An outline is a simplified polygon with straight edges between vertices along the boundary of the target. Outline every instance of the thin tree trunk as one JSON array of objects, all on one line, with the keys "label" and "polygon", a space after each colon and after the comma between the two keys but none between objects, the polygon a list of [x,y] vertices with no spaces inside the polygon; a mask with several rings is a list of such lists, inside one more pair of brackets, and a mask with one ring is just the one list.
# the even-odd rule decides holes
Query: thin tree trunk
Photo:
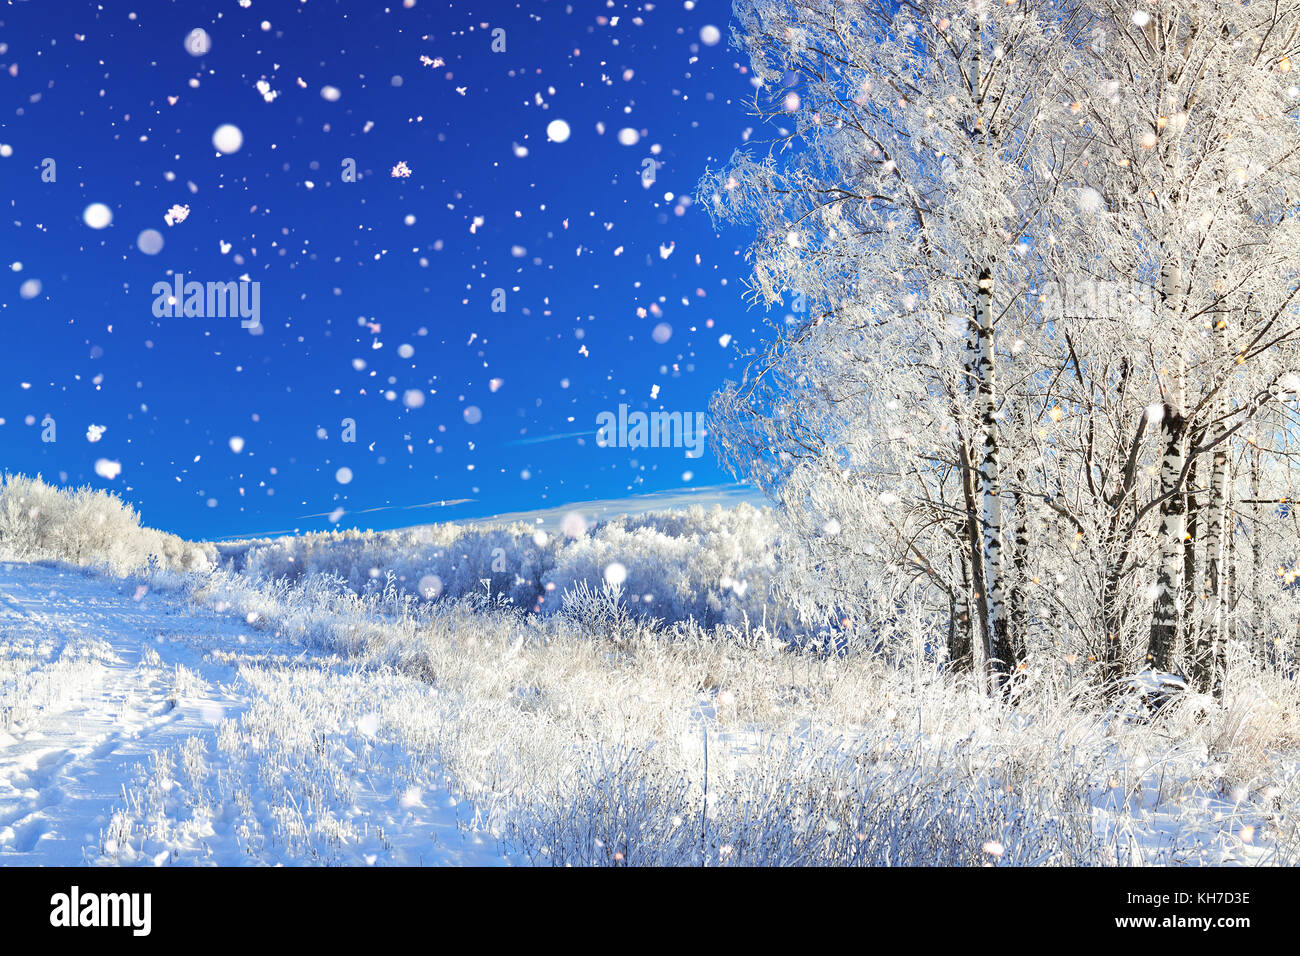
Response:
[{"label": "thin tree trunk", "polygon": [[[1225,557],[1223,606],[1224,622],[1223,631],[1225,638],[1241,644],[1243,639],[1241,618],[1238,612],[1240,597],[1240,573],[1241,551],[1238,539],[1238,522],[1235,510],[1226,514],[1224,530],[1224,545]],[[1237,501],[1237,476],[1230,463],[1227,502]]]},{"label": "thin tree trunk", "polygon": [[[1103,497],[1110,507],[1109,526],[1102,548],[1104,559],[1101,610],[1104,643],[1100,653],[1102,685],[1108,693],[1118,692],[1122,678],[1127,646],[1124,641],[1126,625],[1131,613],[1131,606],[1124,601],[1123,579],[1131,570],[1133,536],[1124,531],[1124,518],[1132,502],[1131,495],[1137,478],[1138,454],[1150,417],[1144,412],[1132,437],[1129,456],[1118,488],[1113,497]],[[1121,364],[1117,393],[1121,400],[1125,393],[1130,371],[1128,360],[1124,359]]]},{"label": "thin tree trunk", "polygon": [[1123,674],[1122,642],[1123,618],[1121,603],[1121,582],[1123,559],[1116,561],[1112,561],[1105,569],[1101,601],[1101,612],[1105,643],[1101,651],[1100,659],[1102,684],[1108,693],[1116,689]]},{"label": "thin tree trunk", "polygon": [[1261,576],[1264,572],[1262,565],[1262,547],[1260,535],[1261,506],[1260,502],[1261,488],[1258,448],[1254,448],[1251,458],[1251,490],[1252,508],[1250,536],[1251,540],[1250,616],[1251,641],[1260,656],[1261,662],[1276,665],[1276,655],[1271,652],[1271,643],[1267,641],[1264,631],[1260,590]]},{"label": "thin tree trunk", "polygon": [[1010,647],[1006,612],[1003,534],[1003,510],[1001,492],[999,433],[997,419],[997,391],[992,310],[993,281],[990,269],[986,266],[978,269],[972,332],[976,338],[977,352],[975,381],[978,400],[980,446],[979,465],[977,474],[983,521],[982,548],[988,611],[986,636],[990,679],[996,692],[1004,689],[1014,663],[1014,655]]},{"label": "thin tree trunk", "polygon": [[1101,610],[1105,644],[1101,650],[1101,678],[1104,686],[1109,689],[1123,676],[1119,651],[1119,638],[1120,624],[1118,610],[1118,576],[1115,568],[1107,568],[1104,576],[1101,603]]},{"label": "thin tree trunk", "polygon": [[[970,551],[964,548],[958,550],[956,558],[960,567],[961,577],[961,614],[957,614],[957,603],[955,597],[950,612],[952,616],[949,631],[949,665],[955,670],[963,673],[971,671],[973,664],[973,643],[971,603]],[[959,529],[959,532],[966,532],[969,522],[968,518]],[[959,534],[959,539],[967,536]]]},{"label": "thin tree trunk", "polygon": [[[962,461],[964,503],[966,511],[966,528],[972,600],[976,612],[975,619],[980,636],[989,634],[988,607],[985,590],[984,556],[981,544],[980,523],[976,492],[976,477],[969,446],[962,439],[960,450]],[[972,661],[974,649],[972,641]]]},{"label": "thin tree trunk", "polygon": [[1029,552],[1028,499],[1024,491],[1026,475],[1024,469],[1018,469],[1014,494],[1015,515],[1012,562],[1013,567],[1008,619],[1009,633],[1009,643],[1017,666],[1027,658],[1028,628],[1027,585],[1029,578]]},{"label": "thin tree trunk", "polygon": [[1300,662],[1300,620],[1297,620],[1292,649],[1290,665],[1287,670],[1287,676],[1294,680],[1297,676],[1297,663]]},{"label": "thin tree trunk", "polygon": [[[1202,507],[1200,498],[1197,492],[1197,484],[1200,479],[1200,459],[1196,458],[1189,463],[1185,499],[1185,530],[1183,540],[1183,575],[1182,626],[1179,638],[1179,646],[1175,647],[1173,656],[1176,661],[1190,656],[1195,662],[1199,627],[1198,604],[1202,601],[1204,589],[1195,585],[1199,581],[1196,564],[1197,548]],[[1195,447],[1204,435],[1204,428],[1188,438],[1189,445]]]},{"label": "thin tree trunk", "polygon": [[[990,261],[975,262],[974,312],[971,331],[975,353],[974,380],[979,418],[980,453],[977,473],[982,519],[981,554],[987,611],[984,632],[988,673],[994,693],[1001,692],[1006,688],[1015,657],[1010,646],[1004,594],[1005,582],[999,441],[997,423],[996,361],[992,311],[993,281]],[[992,130],[985,114],[985,80],[982,61],[983,23],[980,19],[973,39],[970,90],[973,108],[971,134],[978,142],[981,166],[985,165]]]},{"label": "thin tree trunk", "polygon": [[1207,593],[1205,623],[1201,630],[1196,650],[1200,688],[1204,692],[1217,688],[1221,680],[1220,668],[1225,636],[1223,632],[1223,536],[1227,505],[1228,461],[1225,446],[1221,443],[1215,450],[1207,505],[1208,525],[1206,540],[1205,573]]},{"label": "thin tree trunk", "polygon": [[1186,500],[1179,487],[1185,462],[1187,422],[1183,412],[1187,405],[1187,376],[1185,356],[1186,331],[1181,314],[1182,271],[1180,263],[1166,254],[1162,257],[1161,284],[1161,313],[1173,332],[1178,348],[1174,405],[1166,398],[1161,423],[1163,453],[1159,484],[1161,522],[1159,534],[1159,562],[1147,659],[1153,669],[1163,672],[1171,671],[1179,651],[1179,598],[1184,581],[1185,557],[1183,552],[1186,529]]},{"label": "thin tree trunk", "polygon": [[1165,449],[1160,474],[1161,522],[1159,535],[1160,555],[1148,651],[1148,660],[1152,668],[1166,673],[1171,669],[1178,636],[1178,597],[1182,583],[1183,561],[1183,539],[1185,531],[1184,497],[1178,493],[1178,484],[1184,464],[1184,440],[1187,423],[1182,415],[1166,402],[1160,428]]}]

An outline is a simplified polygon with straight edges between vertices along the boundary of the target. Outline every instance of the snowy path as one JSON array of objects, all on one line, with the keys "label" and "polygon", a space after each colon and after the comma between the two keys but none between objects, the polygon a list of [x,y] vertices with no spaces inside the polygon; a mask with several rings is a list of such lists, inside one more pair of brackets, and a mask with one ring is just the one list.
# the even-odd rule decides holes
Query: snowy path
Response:
[{"label": "snowy path", "polygon": [[[380,678],[357,673],[335,658],[308,653],[233,618],[114,580],[41,564],[0,563],[0,864],[167,863],[489,863],[498,859],[493,841],[466,837],[457,824],[458,809],[442,790],[430,748],[413,749],[399,722],[382,719],[384,701],[410,710],[428,690],[387,674]],[[313,762],[303,741],[309,739],[318,759]]]}]

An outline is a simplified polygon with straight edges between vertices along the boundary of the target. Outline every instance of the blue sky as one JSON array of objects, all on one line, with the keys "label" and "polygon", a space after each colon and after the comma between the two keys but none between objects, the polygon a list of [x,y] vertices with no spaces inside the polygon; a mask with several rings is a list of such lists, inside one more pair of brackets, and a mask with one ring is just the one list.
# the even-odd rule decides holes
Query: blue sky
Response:
[{"label": "blue sky", "polygon": [[[749,76],[728,40],[729,5],[717,0],[667,4],[373,2],[63,1],[0,6],[0,177],[4,183],[0,299],[0,467],[65,484],[111,488],[138,506],[149,524],[195,538],[353,526],[383,528],[730,482],[711,454],[689,460],[682,449],[597,448],[595,416],[625,403],[635,410],[702,411],[764,319],[743,301],[745,234],[715,232],[703,208],[688,202],[705,167],[726,158],[747,136]],[[155,317],[153,285],[178,273],[197,282],[258,281],[261,329],[245,330],[237,317]],[[219,154],[213,132],[229,123],[243,134],[239,150]],[[84,211],[102,202],[112,223],[93,229]],[[143,231],[161,234],[162,250],[146,255]],[[163,217],[175,205],[190,207],[186,219],[169,226]],[[356,443],[343,442],[343,419],[356,421]],[[646,158],[657,163],[650,189],[641,180]],[[505,311],[492,311],[494,289],[505,289]],[[351,158],[359,178],[343,182],[343,161]],[[495,29],[504,29],[505,52],[492,52]]]}]

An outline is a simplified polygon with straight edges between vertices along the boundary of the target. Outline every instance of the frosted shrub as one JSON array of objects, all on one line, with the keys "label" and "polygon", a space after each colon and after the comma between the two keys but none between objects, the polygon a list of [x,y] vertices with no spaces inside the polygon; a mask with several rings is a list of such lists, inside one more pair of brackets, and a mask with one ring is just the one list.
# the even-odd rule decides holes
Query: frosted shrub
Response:
[{"label": "frosted shrub", "polygon": [[489,580],[492,592],[505,594],[521,607],[531,607],[541,592],[541,577],[553,560],[549,555],[556,545],[535,543],[531,526],[516,524],[484,528],[447,524],[379,532],[341,531],[309,534],[272,540],[263,539],[218,545],[222,557],[233,569],[259,581],[286,578],[293,581],[311,573],[332,574],[357,591],[391,572],[399,588],[426,599],[459,596],[484,589],[483,580]]},{"label": "frosted shrub", "polygon": [[716,781],[721,791],[710,789],[706,780],[659,766],[646,753],[634,751],[597,752],[563,793],[521,810],[503,828],[506,845],[532,862],[553,865],[927,866],[1087,864],[1100,852],[1100,841],[1088,825],[1088,792],[1073,779],[1051,796],[1063,800],[1055,812],[1045,811],[1045,802],[968,776],[957,760],[929,762],[905,756],[901,763],[864,763],[859,740],[806,741],[789,748],[773,742],[747,775]]},{"label": "frosted shrub", "polygon": [[214,565],[216,553],[211,545],[189,542],[175,536],[141,526],[139,513],[113,493],[87,488],[59,489],[37,478],[6,475],[0,488],[0,554],[18,560],[62,560],[81,565],[102,565],[118,576],[150,566],[151,559],[156,567],[182,571],[207,571]]},{"label": "frosted shrub", "polygon": [[774,628],[790,622],[769,592],[778,554],[772,513],[743,504],[733,509],[692,507],[678,511],[614,518],[573,539],[544,533],[525,523],[486,526],[449,524],[381,532],[344,531],[217,544],[223,563],[259,582],[282,578],[295,582],[313,573],[332,575],[360,594],[391,574],[398,589],[426,600],[448,600],[479,593],[505,597],[521,609],[551,614],[561,610],[561,597],[583,582],[599,590],[613,564],[623,568],[626,609],[635,616],[674,621],[696,620],[708,626],[718,623],[764,622]]},{"label": "frosted shrub", "polygon": [[570,590],[565,592],[562,598],[562,613],[569,619],[593,633],[621,640],[636,630],[639,621],[627,610],[622,587],[606,582],[598,589],[582,579]]}]

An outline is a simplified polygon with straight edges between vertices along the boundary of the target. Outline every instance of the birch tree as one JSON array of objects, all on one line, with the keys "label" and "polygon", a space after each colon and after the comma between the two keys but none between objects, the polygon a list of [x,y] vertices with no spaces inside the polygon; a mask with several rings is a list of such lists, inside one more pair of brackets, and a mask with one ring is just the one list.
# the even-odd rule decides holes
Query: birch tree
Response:
[{"label": "birch tree", "polygon": [[[715,437],[728,461],[786,503],[787,521],[815,523],[803,529],[813,548],[825,539],[814,529],[829,520],[851,538],[836,540],[837,569],[863,567],[844,563],[845,550],[864,558],[892,525],[892,550],[910,576],[917,570],[950,594],[962,586],[956,574],[940,575],[938,567],[960,567],[971,586],[980,646],[996,685],[1003,685],[1018,661],[1008,622],[1022,617],[1007,607],[1012,563],[1006,560],[1006,460],[1000,437],[1006,402],[1000,383],[1007,327],[1028,335],[1035,319],[1024,293],[1035,245],[1025,238],[1052,216],[1073,157],[1053,147],[1060,88],[1072,62],[1078,25],[1059,3],[894,3],[877,0],[741,0],[736,6],[736,42],[749,54],[758,88],[753,111],[777,132],[762,154],[753,146],[704,179],[701,194],[717,218],[754,224],[759,238],[750,251],[755,301],[771,306],[796,289],[816,305],[806,319],[773,329],[773,340],[751,355],[745,379],[722,390],[714,402]],[[955,563],[938,555],[964,546],[969,552]],[[871,516],[884,507],[907,522]],[[840,580],[832,590],[842,597],[851,584]]]},{"label": "birch tree", "polygon": [[[1086,118],[1087,185],[1102,197],[1092,221],[1100,271],[1154,285],[1160,312],[1159,333],[1144,340],[1146,389],[1159,412],[1160,482],[1150,503],[1159,513],[1159,547],[1147,656],[1152,668],[1186,670],[1202,688],[1208,688],[1215,643],[1222,640],[1223,523],[1227,508],[1229,446],[1244,426],[1286,393],[1285,377],[1296,367],[1297,236],[1293,205],[1300,192],[1300,150],[1291,62],[1300,32],[1300,3],[1241,4],[1203,0],[1136,10],[1107,0],[1086,3],[1092,37],[1088,48],[1094,66],[1075,87]],[[1210,601],[1201,640],[1191,641],[1192,617],[1202,596]],[[1201,528],[1206,531],[1201,581],[1195,569]]]},{"label": "birch tree", "polygon": [[1115,690],[1139,667],[1186,674],[1202,691],[1217,687],[1236,634],[1272,648],[1300,638],[1276,620],[1297,556],[1284,553],[1292,528],[1300,353],[1300,130],[1291,61],[1300,31],[1300,0],[1262,5],[1199,0],[1142,11],[1104,0],[983,4],[870,0],[740,0],[734,40],[750,57],[757,89],[753,110],[771,134],[705,177],[700,195],[717,220],[753,226],[751,301],[774,311],[768,338],[747,353],[743,379],[726,385],[713,400],[714,438],[726,461],[777,499],[798,554],[786,563],[791,592],[811,611],[848,618],[885,614],[902,597],[927,602],[954,665],[980,660],[998,687],[1020,666],[1084,659],[1096,680]]}]

